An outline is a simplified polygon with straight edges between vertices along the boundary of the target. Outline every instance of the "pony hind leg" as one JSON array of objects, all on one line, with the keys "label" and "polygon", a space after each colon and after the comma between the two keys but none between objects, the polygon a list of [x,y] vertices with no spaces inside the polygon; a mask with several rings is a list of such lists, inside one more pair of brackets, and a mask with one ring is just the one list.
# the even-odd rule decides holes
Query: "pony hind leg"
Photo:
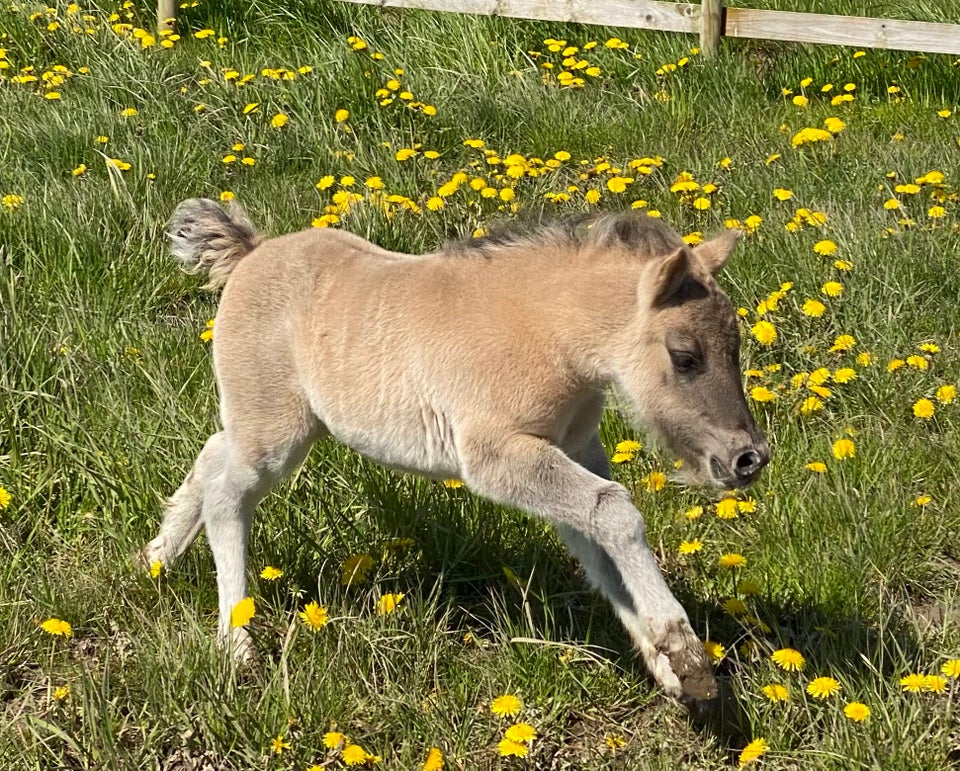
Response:
[{"label": "pony hind leg", "polygon": [[226,438],[222,431],[213,435],[208,439],[189,473],[177,491],[166,500],[164,514],[159,534],[141,549],[138,556],[139,561],[144,568],[149,569],[157,563],[168,567],[188,549],[202,529],[201,517],[205,482],[216,473],[222,464]]},{"label": "pony hind leg", "polygon": [[[235,605],[247,596],[247,544],[255,507],[265,494],[302,462],[314,441],[326,432],[323,425],[315,418],[301,398],[288,393],[288,407],[283,417],[274,412],[230,410],[237,418],[227,421],[222,465],[206,482],[203,490],[201,518],[215,562],[219,602],[218,639],[222,645],[228,645],[235,657],[245,661],[254,657],[253,645],[245,628],[231,626],[231,615]],[[275,398],[279,395],[275,390],[270,397]]]}]

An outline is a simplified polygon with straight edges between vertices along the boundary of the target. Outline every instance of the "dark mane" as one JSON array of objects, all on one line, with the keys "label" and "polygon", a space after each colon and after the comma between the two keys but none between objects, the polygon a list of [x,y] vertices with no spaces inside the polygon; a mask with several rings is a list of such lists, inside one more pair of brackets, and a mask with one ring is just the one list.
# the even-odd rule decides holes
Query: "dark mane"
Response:
[{"label": "dark mane", "polygon": [[618,213],[598,215],[582,215],[561,219],[522,219],[495,223],[486,235],[446,243],[442,250],[445,255],[462,257],[477,256],[489,259],[506,250],[521,246],[550,247],[560,249],[616,249],[643,256],[665,254],[683,246],[684,242],[676,232],[658,218],[651,217],[641,212],[627,211]]}]

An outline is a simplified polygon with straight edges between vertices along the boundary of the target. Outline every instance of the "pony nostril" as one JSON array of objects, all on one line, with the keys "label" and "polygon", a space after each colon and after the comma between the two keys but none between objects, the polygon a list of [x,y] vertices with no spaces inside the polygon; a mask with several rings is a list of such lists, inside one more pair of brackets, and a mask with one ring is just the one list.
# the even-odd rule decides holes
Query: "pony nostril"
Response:
[{"label": "pony nostril", "polygon": [[748,479],[758,472],[765,464],[765,459],[760,453],[754,450],[750,450],[739,455],[735,464],[735,473],[739,479]]}]

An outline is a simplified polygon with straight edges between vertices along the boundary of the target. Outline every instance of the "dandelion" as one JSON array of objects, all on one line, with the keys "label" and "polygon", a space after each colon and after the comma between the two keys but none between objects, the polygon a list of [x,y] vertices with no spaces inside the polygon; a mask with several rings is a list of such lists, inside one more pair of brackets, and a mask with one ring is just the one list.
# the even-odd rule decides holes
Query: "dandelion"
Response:
[{"label": "dandelion", "polygon": [[791,140],[791,145],[795,148],[802,145],[831,140],[833,136],[829,131],[817,128],[808,127],[802,129],[793,136]]},{"label": "dandelion", "polygon": [[929,495],[924,493],[917,496],[914,501],[914,505],[918,507],[923,507],[929,505],[932,501],[932,497]]},{"label": "dandelion", "polygon": [[750,396],[752,400],[761,403],[767,403],[772,401],[776,398],[776,394],[769,389],[763,386],[755,386],[750,391]]},{"label": "dandelion", "polygon": [[802,313],[810,317],[818,318],[822,316],[826,310],[826,306],[820,301],[813,299],[807,299],[803,304],[801,308]]},{"label": "dandelion", "polygon": [[854,722],[863,722],[869,717],[871,712],[868,706],[859,702],[849,702],[844,708],[844,713],[847,718]]},{"label": "dandelion", "polygon": [[929,692],[938,693],[944,692],[947,684],[947,680],[945,677],[938,675],[924,675],[924,690]]},{"label": "dandelion", "polygon": [[524,743],[532,741],[537,738],[537,733],[533,726],[527,723],[520,722],[510,726],[504,733],[504,737],[509,740],[520,743]]},{"label": "dandelion", "polygon": [[751,332],[755,339],[762,345],[768,346],[773,344],[777,337],[777,329],[770,321],[760,320],[751,328]]},{"label": "dandelion", "polygon": [[277,755],[281,755],[283,751],[291,748],[290,742],[286,742],[282,734],[279,734],[271,740],[271,748],[273,753]]},{"label": "dandelion", "polygon": [[732,569],[742,567],[747,563],[747,559],[742,555],[738,553],[728,553],[721,555],[718,561],[720,566]]},{"label": "dandelion", "polygon": [[378,615],[385,615],[393,613],[404,597],[404,593],[389,593],[381,596],[376,603],[376,611]]},{"label": "dandelion", "polygon": [[737,517],[739,512],[736,499],[735,498],[727,497],[716,503],[716,513],[719,518],[724,519],[732,519]]},{"label": "dandelion", "polygon": [[626,741],[622,735],[606,735],[604,738],[605,745],[613,752],[615,752],[626,745]]},{"label": "dandelion", "polygon": [[703,644],[704,651],[707,656],[712,662],[717,663],[723,659],[726,653],[724,646],[718,642],[710,640],[706,640]]},{"label": "dandelion", "polygon": [[822,400],[816,396],[809,396],[800,404],[800,413],[804,415],[810,415],[821,410],[824,405]]},{"label": "dandelion", "polygon": [[521,700],[513,694],[504,694],[493,699],[490,705],[490,709],[493,714],[499,717],[513,717],[519,714],[523,706]]},{"label": "dandelion", "polygon": [[528,744],[523,744],[504,738],[498,744],[498,751],[501,757],[513,756],[522,757],[526,757],[529,750]]},{"label": "dandelion", "polygon": [[797,650],[790,648],[784,648],[776,651],[771,655],[771,660],[778,666],[786,671],[794,671],[798,672],[803,670],[805,666],[805,660],[802,654]]},{"label": "dandelion", "polygon": [[247,626],[255,614],[255,603],[252,597],[247,597],[242,599],[233,606],[230,617],[232,627],[238,628]]},{"label": "dandelion", "polygon": [[369,763],[378,763],[380,760],[379,756],[372,755],[359,745],[355,744],[349,744],[343,749],[341,757],[344,763],[348,766],[354,766],[365,765]]},{"label": "dandelion", "polygon": [[699,518],[703,515],[703,507],[698,505],[691,507],[684,512],[684,517],[689,520],[695,520]]},{"label": "dandelion", "polygon": [[822,676],[814,679],[809,682],[806,688],[807,693],[818,699],[826,699],[842,690],[842,687],[838,681],[831,677],[827,676]]},{"label": "dandelion", "polygon": [[324,734],[323,740],[324,744],[327,749],[337,749],[346,743],[347,737],[342,733],[335,731],[331,731]]},{"label": "dandelion", "polygon": [[790,697],[788,688],[781,684],[773,683],[763,687],[761,690],[764,695],[772,702],[784,702],[789,701]]},{"label": "dandelion", "polygon": [[917,418],[923,420],[929,420],[934,416],[935,410],[934,403],[929,399],[925,398],[921,398],[914,403],[912,409],[913,415]]},{"label": "dandelion", "polygon": [[941,668],[941,672],[949,678],[953,679],[960,678],[960,659],[951,659],[944,663]]},{"label": "dandelion", "polygon": [[12,498],[11,494],[4,488],[0,486],[0,509],[5,509],[10,505]]},{"label": "dandelion", "polygon": [[679,546],[678,551],[680,555],[688,555],[700,552],[703,548],[703,544],[701,540],[697,538],[683,541]]},{"label": "dandelion", "polygon": [[210,319],[206,322],[204,330],[198,335],[203,342],[208,342],[212,341],[214,334],[214,329],[215,319]]},{"label": "dandelion", "polygon": [[854,442],[851,440],[846,438],[842,438],[835,441],[832,446],[832,451],[835,458],[842,460],[849,458],[854,457],[856,453],[856,448]]},{"label": "dandelion", "polygon": [[260,572],[260,577],[269,581],[274,581],[279,579],[283,575],[283,571],[273,566],[267,566]]},{"label": "dandelion", "polygon": [[833,374],[834,383],[842,384],[848,383],[857,378],[857,372],[853,369],[848,367],[837,369]]},{"label": "dandelion", "polygon": [[829,117],[824,120],[824,125],[829,132],[834,135],[838,134],[844,130],[846,126],[845,122],[838,118],[834,117]]},{"label": "dandelion", "polygon": [[926,676],[918,673],[912,673],[900,678],[899,684],[904,692],[908,692],[917,693],[924,689],[926,682]]},{"label": "dandelion", "polygon": [[767,742],[762,738],[757,738],[748,743],[740,753],[738,761],[738,766],[742,768],[750,763],[759,759],[769,748]]},{"label": "dandelion", "polygon": [[73,633],[72,627],[70,623],[64,620],[54,617],[46,620],[40,624],[40,628],[45,632],[53,636],[71,637]]},{"label": "dandelion", "polygon": [[617,443],[615,447],[615,452],[626,453],[635,453],[641,450],[642,446],[640,442],[633,440],[624,440]]},{"label": "dandelion", "polygon": [[271,119],[271,126],[274,128],[281,128],[287,124],[289,120],[289,116],[283,113],[279,113],[274,115]]},{"label": "dandelion", "polygon": [[56,688],[53,693],[53,698],[57,701],[61,702],[65,700],[70,697],[71,690],[69,685],[63,685]]},{"label": "dandelion", "polygon": [[841,283],[834,281],[828,281],[821,288],[822,293],[830,297],[838,297],[842,295],[843,291],[843,286]]},{"label": "dandelion", "polygon": [[357,554],[350,557],[343,563],[341,574],[341,584],[347,586],[351,586],[357,583],[361,583],[365,581],[368,574],[374,564],[373,558],[365,554]]},{"label": "dandelion", "polygon": [[834,343],[829,350],[832,352],[845,352],[850,350],[856,346],[856,339],[851,335],[846,334],[836,337]]},{"label": "dandelion", "polygon": [[163,570],[163,564],[161,560],[157,560],[152,562],[149,570],[151,578],[156,579],[160,576]]},{"label": "dandelion", "polygon": [[816,254],[823,256],[831,256],[838,251],[838,247],[836,243],[830,240],[825,239],[819,241],[814,245],[813,249]]},{"label": "dandelion", "polygon": [[823,474],[827,472],[827,468],[826,464],[821,461],[813,461],[806,464],[805,467],[808,470],[814,473]]},{"label": "dandelion", "polygon": [[929,363],[925,357],[917,355],[912,355],[907,357],[906,362],[907,366],[908,366],[919,371],[926,371],[929,367]]},{"label": "dandelion", "polygon": [[305,625],[312,631],[317,631],[326,625],[329,619],[327,611],[325,607],[315,602],[311,602],[305,605],[304,610],[299,613],[299,616]]},{"label": "dandelion", "polygon": [[902,368],[906,365],[904,360],[895,358],[889,361],[887,365],[887,369],[888,373],[892,373]]},{"label": "dandelion", "polygon": [[644,477],[642,481],[645,489],[648,492],[658,492],[664,489],[668,481],[666,476],[663,472],[653,471]]},{"label": "dandelion", "polygon": [[742,599],[735,597],[730,597],[725,600],[722,605],[725,612],[734,616],[746,614],[748,610],[746,604]]},{"label": "dandelion", "polygon": [[442,752],[438,747],[431,747],[423,764],[422,771],[443,771],[445,766],[444,759]]}]

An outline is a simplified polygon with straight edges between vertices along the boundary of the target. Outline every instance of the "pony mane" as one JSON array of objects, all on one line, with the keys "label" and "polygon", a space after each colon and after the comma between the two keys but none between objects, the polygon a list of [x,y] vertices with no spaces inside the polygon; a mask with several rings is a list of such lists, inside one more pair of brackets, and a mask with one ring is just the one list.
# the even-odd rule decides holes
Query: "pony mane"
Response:
[{"label": "pony mane", "polygon": [[599,249],[624,251],[641,259],[668,253],[684,246],[684,242],[677,232],[661,220],[639,212],[629,210],[623,212],[598,215],[583,215],[543,220],[523,219],[495,223],[486,235],[446,243],[441,251],[448,256],[493,258],[520,247],[535,247],[582,251]]}]

